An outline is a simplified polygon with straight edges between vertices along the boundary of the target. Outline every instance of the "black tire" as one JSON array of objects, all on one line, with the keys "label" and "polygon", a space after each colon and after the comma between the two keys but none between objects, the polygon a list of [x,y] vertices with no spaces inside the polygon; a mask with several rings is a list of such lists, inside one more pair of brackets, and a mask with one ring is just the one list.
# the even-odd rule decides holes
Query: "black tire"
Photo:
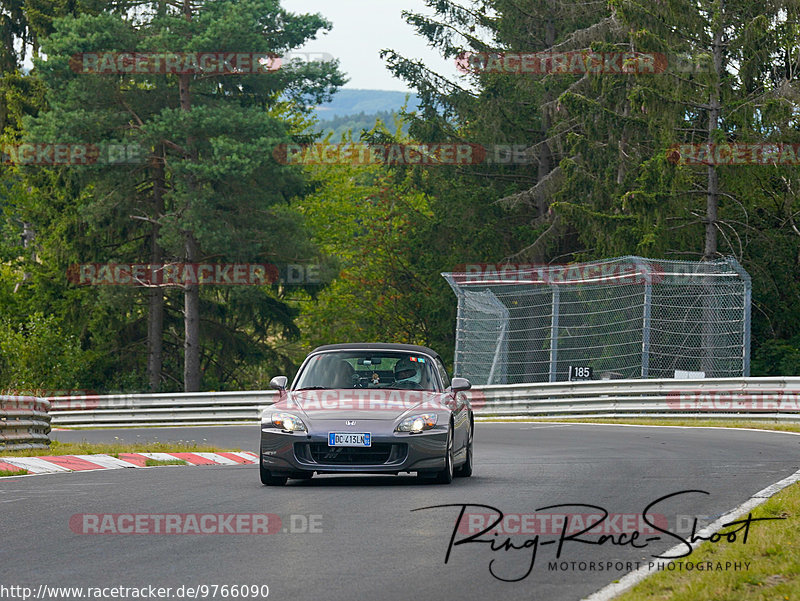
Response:
[{"label": "black tire", "polygon": [[447,448],[445,457],[446,459],[446,465],[444,469],[436,474],[434,482],[438,484],[449,484],[452,482],[454,475],[454,461],[453,454],[454,456],[453,443],[453,431],[452,424],[448,431]]},{"label": "black tire", "polygon": [[460,477],[470,477],[473,472],[473,437],[474,427],[471,423],[466,452],[466,460],[463,465],[456,469],[455,476]]},{"label": "black tire", "polygon": [[286,484],[288,477],[286,476],[276,476],[271,474],[271,472],[263,467],[263,463],[260,459],[259,465],[260,469],[260,476],[262,484],[268,486],[282,486]]}]

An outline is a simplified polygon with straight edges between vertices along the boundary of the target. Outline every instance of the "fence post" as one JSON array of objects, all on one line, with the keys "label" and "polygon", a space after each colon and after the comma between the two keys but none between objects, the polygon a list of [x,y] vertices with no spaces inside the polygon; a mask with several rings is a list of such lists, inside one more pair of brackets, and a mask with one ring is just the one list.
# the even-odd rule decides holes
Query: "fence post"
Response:
[{"label": "fence post", "polygon": [[560,295],[560,288],[556,285],[551,286],[552,292],[552,309],[551,322],[550,347],[549,382],[556,382],[556,377],[558,346],[559,313]]},{"label": "fence post", "polygon": [[744,312],[743,321],[743,377],[750,377],[750,363],[751,329],[751,307],[752,285],[748,275],[745,284],[745,291],[743,308]]},{"label": "fence post", "polygon": [[464,314],[463,294],[457,293],[458,297],[457,306],[456,331],[455,341],[454,362],[453,376],[462,376],[460,369],[461,357],[461,342]]},{"label": "fence post", "polygon": [[743,347],[742,351],[743,371],[743,377],[750,377],[750,356],[751,334],[751,313],[752,291],[752,281],[750,276],[741,265],[734,257],[728,257],[728,264],[735,270],[742,280],[744,285],[743,312],[743,330],[742,335]]},{"label": "fence post", "polygon": [[641,373],[641,378],[647,378],[649,374],[650,331],[651,321],[652,285],[652,281],[651,274],[648,269],[645,276],[644,300],[643,315],[642,350]]}]

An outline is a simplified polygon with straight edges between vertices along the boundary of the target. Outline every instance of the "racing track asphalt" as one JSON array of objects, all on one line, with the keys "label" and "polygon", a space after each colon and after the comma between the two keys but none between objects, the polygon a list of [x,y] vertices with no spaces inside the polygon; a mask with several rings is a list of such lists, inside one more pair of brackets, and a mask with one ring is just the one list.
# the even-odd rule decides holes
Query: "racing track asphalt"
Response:
[{"label": "racing track asphalt", "polygon": [[[749,431],[524,423],[500,424],[479,423],[475,431],[475,476],[444,486],[421,483],[411,476],[320,476],[279,488],[261,486],[257,466],[167,467],[46,475],[0,480],[0,585],[148,586],[268,584],[272,600],[435,599],[457,600],[516,599],[570,600],[583,598],[628,571],[550,569],[557,545],[541,546],[531,575],[517,582],[503,582],[489,574],[490,561],[496,574],[511,580],[526,573],[532,549],[493,552],[488,544],[456,545],[446,566],[444,560],[459,507],[411,511],[438,504],[485,504],[509,513],[531,513],[543,506],[565,503],[591,503],[614,513],[640,514],[652,500],[689,488],[707,491],[673,497],[652,510],[666,515],[672,532],[678,515],[702,515],[701,525],[732,509],[763,488],[800,469],[800,436]],[[273,513],[281,515],[283,526],[302,529],[304,521],[289,514],[318,515],[321,532],[281,532],[271,535],[81,535],[69,530],[70,515],[82,513]],[[190,440],[257,451],[257,427],[212,427],[53,432],[58,440]],[[559,562],[646,562],[678,542],[667,535],[643,548],[566,542]],[[519,546],[534,534],[514,537]],[[540,542],[558,539],[556,534],[540,536]]]}]

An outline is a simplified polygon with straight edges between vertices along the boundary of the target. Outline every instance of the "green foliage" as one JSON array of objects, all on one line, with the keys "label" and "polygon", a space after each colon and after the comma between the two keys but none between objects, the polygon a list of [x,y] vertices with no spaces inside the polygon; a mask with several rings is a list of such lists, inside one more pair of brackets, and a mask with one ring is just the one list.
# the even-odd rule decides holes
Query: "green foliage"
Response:
[{"label": "green foliage", "polygon": [[[320,133],[323,138],[328,138],[335,143],[351,134],[357,139],[363,131],[370,131],[377,126],[393,126],[398,118],[398,114],[391,111],[380,111],[373,113],[366,113],[362,111],[356,114],[344,115],[320,121],[308,128],[312,131]],[[404,134],[408,134],[408,124],[402,124],[402,130]]]},{"label": "green foliage", "polygon": [[[127,50],[152,51],[248,50],[284,54],[330,26],[318,15],[292,15],[275,0],[195,2],[191,21],[173,3],[115,3],[37,0],[7,5],[0,59],[0,133],[2,142],[83,142],[139,145],[144,151],[141,163],[84,167],[0,166],[0,303],[4,314],[0,358],[3,385],[145,390],[149,291],[130,287],[77,287],[65,277],[70,265],[83,262],[149,262],[156,247],[163,261],[186,261],[190,238],[201,260],[224,262],[325,262],[336,275],[326,286],[203,287],[200,291],[202,385],[213,389],[265,387],[272,373],[291,373],[310,345],[353,340],[426,343],[448,357],[453,351],[456,300],[441,274],[477,262],[560,262],[632,254],[661,258],[703,257],[711,171],[705,166],[675,164],[674,145],[706,142],[798,142],[798,7],[795,1],[673,0],[651,3],[623,0],[595,3],[435,0],[432,16],[405,13],[408,23],[451,60],[463,52],[633,51],[660,53],[694,67],[654,74],[475,73],[453,83],[391,50],[383,51],[390,69],[418,91],[399,123],[393,118],[397,92],[379,96],[381,113],[349,91],[337,99],[351,114],[313,124],[315,109],[345,82],[335,63],[293,62],[270,74],[190,78],[190,98],[181,100],[177,75],[141,74],[91,76],[73,71],[68,60],[75,52]],[[800,235],[796,221],[800,173],[795,165],[716,166],[718,254],[734,254],[753,277],[753,375],[800,374]],[[375,143],[467,142],[524,148],[528,162],[438,166],[328,165],[303,169],[279,163],[272,154],[277,145],[312,140],[321,131],[331,142],[353,138]],[[180,390],[183,366],[184,290],[164,289],[162,388]],[[21,48],[42,51],[31,74],[20,73]],[[719,71],[713,68],[715,32],[724,32]],[[719,99],[717,120],[709,107]]]},{"label": "green foliage", "polygon": [[[710,184],[708,167],[675,164],[673,145],[706,142],[797,142],[797,71],[791,67],[798,57],[798,5],[788,0],[767,3],[670,0],[656,3],[615,0],[609,3],[579,4],[493,0],[468,6],[445,0],[434,3],[435,17],[406,13],[408,22],[446,57],[466,52],[629,51],[660,53],[669,59],[668,69],[659,74],[585,74],[478,73],[467,76],[473,89],[446,80],[391,50],[383,51],[391,70],[418,90],[423,107],[412,119],[411,135],[422,142],[453,141],[525,144],[534,164],[434,170],[417,180],[430,199],[435,218],[445,224],[455,214],[464,237],[452,243],[471,262],[560,262],[633,254],[662,258],[703,258],[706,229],[716,230],[720,241],[710,254],[734,254],[753,276],[753,356],[774,350],[768,341],[796,335],[800,326],[798,264],[800,241],[794,222],[800,178],[796,166],[716,166],[718,217],[709,227],[706,214]],[[720,73],[713,68],[714,34],[724,30]],[[438,226],[418,248],[434,248],[443,229]],[[493,231],[486,244],[476,245],[475,231]],[[718,120],[712,122],[711,103],[720,102]],[[782,369],[796,372],[789,359],[781,359]],[[478,39],[473,34],[479,26],[490,33]],[[507,210],[493,212],[494,202]],[[445,254],[437,255],[443,271]]]},{"label": "green foliage", "polygon": [[378,166],[336,166],[313,170],[312,176],[320,179],[317,189],[300,203],[301,209],[320,249],[326,254],[337,257],[341,271],[336,279],[318,295],[316,302],[306,304],[303,311],[304,342],[311,346],[328,342],[347,340],[414,342],[423,342],[431,318],[419,310],[418,297],[430,291],[430,281],[416,273],[410,251],[409,237],[414,229],[422,227],[432,217],[426,196],[416,191],[402,175]]},{"label": "green foliage", "polygon": [[[70,59],[77,52],[142,51],[150,52],[237,51],[284,54],[331,25],[319,16],[288,13],[274,0],[195,2],[191,21],[176,7],[160,2],[126,4],[78,13],[54,12],[33,73],[13,81],[17,87],[35,91],[30,104],[7,102],[16,110],[8,119],[24,131],[7,131],[6,140],[39,143],[116,144],[141,149],[138,159],[126,163],[47,167],[36,165],[9,167],[4,204],[10,243],[0,244],[5,259],[14,267],[7,283],[9,307],[55,313],[63,325],[96,360],[91,373],[96,389],[146,389],[146,352],[148,348],[149,289],[124,287],[81,288],[66,280],[69,268],[78,263],[150,263],[156,246],[160,262],[308,263],[319,258],[289,200],[303,193],[305,184],[298,169],[276,162],[272,151],[306,126],[308,112],[344,82],[336,62],[285,65],[276,73],[190,77],[190,104],[179,103],[179,75],[165,74],[94,75],[74,72]],[[278,286],[200,288],[200,365],[207,387],[246,387],[245,372],[262,363],[282,368],[289,361],[280,347],[300,334],[294,322],[297,312],[286,301],[286,289]],[[179,390],[183,368],[183,289],[164,289],[162,388]],[[24,245],[17,242],[23,223],[33,235]],[[190,259],[187,238],[197,248]]]},{"label": "green foliage", "polygon": [[91,356],[81,350],[79,342],[75,337],[64,333],[57,320],[52,316],[45,317],[41,314],[34,314],[23,324],[15,324],[6,319],[0,325],[0,388],[20,391],[42,389],[76,389],[85,378]]},{"label": "green foliage", "polygon": [[800,374],[800,337],[794,337],[789,340],[772,339],[765,342],[756,350],[752,359],[751,374],[755,376],[769,376],[792,375]]}]

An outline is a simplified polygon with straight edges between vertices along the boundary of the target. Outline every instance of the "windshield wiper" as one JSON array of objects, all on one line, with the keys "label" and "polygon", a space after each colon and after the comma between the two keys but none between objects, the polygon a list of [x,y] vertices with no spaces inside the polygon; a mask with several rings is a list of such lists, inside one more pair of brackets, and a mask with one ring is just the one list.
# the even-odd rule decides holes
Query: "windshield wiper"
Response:
[{"label": "windshield wiper", "polygon": [[310,387],[305,387],[297,389],[298,391],[311,390],[325,390],[329,389],[328,387],[320,386],[308,386]]},{"label": "windshield wiper", "polygon": [[404,391],[425,392],[440,392],[432,389],[412,388],[398,388],[400,387],[387,386],[380,389],[387,390],[400,390]]}]

